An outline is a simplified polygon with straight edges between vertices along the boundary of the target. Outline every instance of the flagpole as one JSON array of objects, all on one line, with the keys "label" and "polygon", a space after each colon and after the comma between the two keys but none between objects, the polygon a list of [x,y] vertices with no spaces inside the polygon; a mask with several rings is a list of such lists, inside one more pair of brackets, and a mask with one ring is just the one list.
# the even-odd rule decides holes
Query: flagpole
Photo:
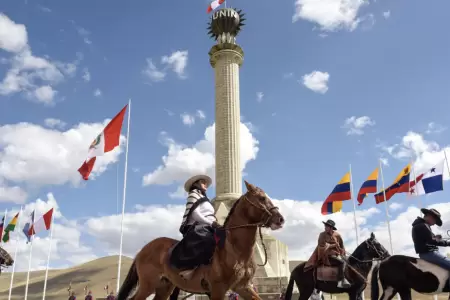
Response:
[{"label": "flagpole", "polygon": [[119,162],[117,163],[116,186],[116,212],[118,215],[119,211]]},{"label": "flagpole", "polygon": [[411,163],[412,166],[412,170],[414,178],[414,184],[415,188],[414,189],[414,193],[417,198],[419,207],[418,207],[420,212],[421,207],[422,209],[422,204],[420,199],[420,195],[418,195],[417,190],[417,179],[414,166],[414,162]]},{"label": "flagpole", "polygon": [[33,234],[30,239],[30,246],[29,259],[29,263],[27,275],[24,300],[27,300],[28,290],[30,274],[31,265],[32,253],[34,237],[34,234]]},{"label": "flagpole", "polygon": [[355,202],[356,200],[354,196],[353,185],[352,175],[352,171],[351,164],[349,165],[350,175],[350,184],[352,201],[353,205],[354,223],[356,237],[356,241],[357,247],[359,244],[359,238],[357,222],[356,215],[356,204]]},{"label": "flagpole", "polygon": [[116,290],[117,288],[117,293],[119,292],[120,284],[120,278],[121,264],[122,256],[123,234],[123,228],[124,218],[126,199],[127,167],[128,163],[128,154],[129,142],[130,122],[131,100],[132,99],[129,99],[128,108],[128,115],[127,132],[126,145],[125,160],[124,181],[123,191],[122,210],[121,225],[120,244],[119,257],[118,266],[117,285]]},{"label": "flagpole", "polygon": [[444,150],[443,149],[445,159],[448,172],[450,178],[450,170],[449,163],[447,157],[445,147]]},{"label": "flagpole", "polygon": [[46,269],[44,282],[43,295],[42,300],[45,300],[46,291],[48,275],[49,265],[51,255],[52,247],[52,241],[54,225],[53,222],[54,214],[52,214],[52,216],[50,224],[51,227],[50,232],[50,241],[48,253],[47,264]]},{"label": "flagpole", "polygon": [[[19,234],[16,234],[16,243],[14,257],[14,261],[11,275],[9,293],[8,300],[11,300],[13,284],[15,269],[17,260],[17,256],[19,240]],[[21,228],[21,216],[23,209],[23,207],[21,206],[19,214],[18,223],[18,228]]]},{"label": "flagpole", "polygon": [[382,168],[382,162],[380,158],[379,162],[380,168],[380,173],[382,181],[382,186],[384,199],[386,214],[387,225],[388,229],[390,245],[391,255],[395,254],[394,253],[393,249],[391,231],[390,226],[390,222],[389,211],[387,202],[386,197],[386,193],[385,189],[384,178]]}]

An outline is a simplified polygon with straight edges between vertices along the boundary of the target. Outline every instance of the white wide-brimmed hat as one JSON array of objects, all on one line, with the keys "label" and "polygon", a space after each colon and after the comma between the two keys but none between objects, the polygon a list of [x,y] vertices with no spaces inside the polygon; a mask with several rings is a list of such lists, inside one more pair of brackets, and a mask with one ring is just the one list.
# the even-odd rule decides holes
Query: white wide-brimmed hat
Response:
[{"label": "white wide-brimmed hat", "polygon": [[206,181],[207,188],[208,187],[211,185],[212,181],[212,180],[209,176],[205,175],[195,175],[187,180],[184,185],[184,188],[186,192],[189,192],[190,189],[194,182],[195,183],[197,181],[202,179]]}]

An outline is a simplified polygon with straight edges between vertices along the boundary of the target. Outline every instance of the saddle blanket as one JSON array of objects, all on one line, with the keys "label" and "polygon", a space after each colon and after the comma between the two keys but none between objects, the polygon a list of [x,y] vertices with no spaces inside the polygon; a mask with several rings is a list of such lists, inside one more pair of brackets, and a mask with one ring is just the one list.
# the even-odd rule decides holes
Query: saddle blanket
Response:
[{"label": "saddle blanket", "polygon": [[321,266],[317,267],[317,280],[324,281],[338,281],[340,280],[338,275],[339,275],[338,267],[330,266]]}]

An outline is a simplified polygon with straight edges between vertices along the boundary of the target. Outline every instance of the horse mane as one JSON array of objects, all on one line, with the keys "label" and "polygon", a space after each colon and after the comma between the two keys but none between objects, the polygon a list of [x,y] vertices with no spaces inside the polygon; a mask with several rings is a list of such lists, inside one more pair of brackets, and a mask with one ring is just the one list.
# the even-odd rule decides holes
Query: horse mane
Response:
[{"label": "horse mane", "polygon": [[353,252],[349,258],[349,262],[351,263],[354,262],[358,262],[358,259],[361,259],[361,255],[362,255],[364,251],[363,246],[364,245],[366,241],[363,241],[362,243],[357,246],[357,247]]},{"label": "horse mane", "polygon": [[234,212],[236,207],[238,203],[242,198],[244,196],[243,194],[240,198],[235,201],[228,214],[224,222],[223,226],[225,226],[228,222],[230,218]]}]

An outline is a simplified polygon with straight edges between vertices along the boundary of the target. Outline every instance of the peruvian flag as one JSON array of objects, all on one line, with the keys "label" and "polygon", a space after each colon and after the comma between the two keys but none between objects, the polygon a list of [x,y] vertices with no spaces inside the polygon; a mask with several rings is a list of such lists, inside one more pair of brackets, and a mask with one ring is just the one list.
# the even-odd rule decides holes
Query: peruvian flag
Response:
[{"label": "peruvian flag", "polygon": [[49,230],[51,227],[53,211],[53,208],[52,208],[47,212],[37,221],[33,224],[31,226],[28,231],[28,236],[31,236],[40,232],[44,230]]},{"label": "peruvian flag", "polygon": [[78,170],[84,180],[88,180],[88,178],[94,166],[97,156],[101,156],[106,153],[113,150],[120,142],[120,137],[124,116],[128,105],[126,105],[108,124],[105,128],[90,145],[87,158],[83,164]]},{"label": "peruvian flag", "polygon": [[207,10],[207,13],[209,13],[216,9],[217,8],[223,3],[226,1],[224,0],[215,0],[211,2]]}]

